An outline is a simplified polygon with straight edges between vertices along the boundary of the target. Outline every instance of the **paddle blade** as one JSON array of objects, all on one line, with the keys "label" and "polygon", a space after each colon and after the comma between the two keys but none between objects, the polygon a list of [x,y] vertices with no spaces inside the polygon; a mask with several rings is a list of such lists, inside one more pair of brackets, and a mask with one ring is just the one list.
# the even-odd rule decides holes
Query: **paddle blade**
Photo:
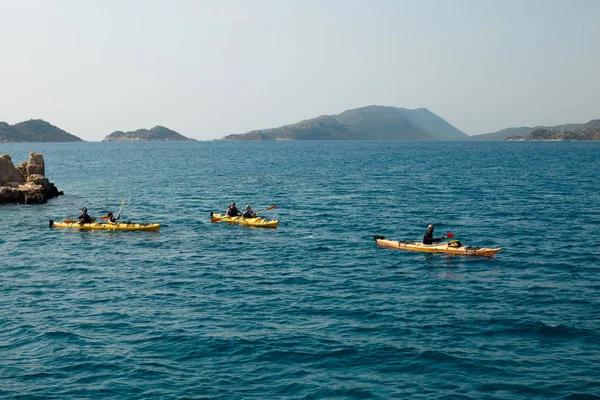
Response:
[{"label": "paddle blade", "polygon": [[101,219],[106,220],[110,219],[109,218],[108,216],[102,216]]},{"label": "paddle blade", "polygon": [[265,211],[271,210],[277,207],[279,205],[275,204],[265,209],[255,212],[255,215],[257,215]]},{"label": "paddle blade", "polygon": [[448,232],[446,235],[447,239],[448,237],[449,239],[454,237],[454,234],[452,232]]},{"label": "paddle blade", "polygon": [[62,221],[65,223],[73,223],[76,221],[69,219]]}]

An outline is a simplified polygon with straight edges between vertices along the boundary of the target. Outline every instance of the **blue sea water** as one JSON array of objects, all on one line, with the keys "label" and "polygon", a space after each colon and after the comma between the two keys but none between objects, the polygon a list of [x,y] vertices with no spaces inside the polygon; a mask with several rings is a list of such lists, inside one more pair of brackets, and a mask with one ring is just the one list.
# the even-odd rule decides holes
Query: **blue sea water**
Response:
[{"label": "blue sea water", "polygon": [[[109,398],[285,398],[321,399],[325,398],[528,399],[600,399],[600,143],[467,142],[356,142],[0,144],[0,153],[9,153],[17,164],[32,151],[44,153],[47,176],[66,194],[43,205],[0,205],[0,398]],[[376,247],[373,234],[401,240],[420,240],[428,223],[435,223],[437,236],[452,231],[463,244],[503,248],[494,258],[415,253]],[[125,198],[124,220],[162,223],[159,232],[84,232],[48,228],[48,220],[74,218],[85,205],[95,217],[117,209]],[[263,214],[281,221],[277,230],[210,224],[209,211],[224,211],[231,201],[261,209],[278,203],[278,207]]]}]

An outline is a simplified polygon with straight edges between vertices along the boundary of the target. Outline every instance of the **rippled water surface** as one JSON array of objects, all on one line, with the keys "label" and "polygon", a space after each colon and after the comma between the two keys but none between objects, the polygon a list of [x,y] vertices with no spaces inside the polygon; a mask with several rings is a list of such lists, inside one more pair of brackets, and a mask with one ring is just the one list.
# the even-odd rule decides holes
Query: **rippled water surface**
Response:
[{"label": "rippled water surface", "polygon": [[[45,154],[47,176],[66,194],[43,205],[0,205],[0,398],[270,398],[585,399],[600,398],[600,180],[600,143],[436,142],[307,142],[231,143],[201,142],[197,143],[158,143],[0,144],[0,153],[9,153],[15,163],[26,160],[31,150]],[[372,235],[419,241],[429,223],[435,223],[438,236],[451,230],[463,244],[504,248],[493,258],[436,255],[377,248]],[[82,232],[48,228],[48,221],[75,217],[84,205],[94,217],[117,210],[125,198],[124,220],[162,223],[159,232]],[[230,201],[260,209],[279,204],[263,215],[282,221],[274,230],[209,223],[210,210],[223,212]]]}]

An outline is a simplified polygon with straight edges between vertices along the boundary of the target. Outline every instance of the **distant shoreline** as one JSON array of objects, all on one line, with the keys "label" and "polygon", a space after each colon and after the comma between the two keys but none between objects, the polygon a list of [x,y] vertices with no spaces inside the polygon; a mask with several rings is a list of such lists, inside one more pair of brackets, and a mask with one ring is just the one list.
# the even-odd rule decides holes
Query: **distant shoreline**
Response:
[{"label": "distant shoreline", "polygon": [[321,140],[317,139],[311,140],[266,140],[240,141],[212,139],[208,140],[182,141],[135,141],[117,142],[95,141],[67,142],[53,141],[55,142],[0,142],[0,144],[14,145],[23,144],[31,145],[42,144],[60,144],[71,145],[94,144],[110,144],[114,145],[131,144],[154,144],[158,143],[181,144],[204,143],[236,143],[240,144],[259,143],[276,143],[280,144],[287,143],[308,143],[355,142],[391,142],[414,143],[436,143],[440,145],[451,143],[495,143],[518,142],[554,142],[577,143],[599,143],[600,141],[590,140],[533,140],[529,139],[525,140],[439,140],[435,141],[431,140],[393,140],[371,139],[358,140],[354,139],[327,139]]},{"label": "distant shoreline", "polygon": [[[204,141],[230,142],[237,141],[280,141],[285,142],[294,141],[330,140],[341,141],[388,140],[399,141],[584,141],[600,141],[600,119],[581,123],[573,123],[551,126],[521,127],[507,128],[493,133],[477,134],[468,134],[455,127],[443,118],[425,108],[410,109],[390,106],[371,105],[344,111],[340,114],[324,115],[275,128],[260,129],[238,134],[230,134],[219,138],[202,140],[188,137],[163,126],[158,125],[151,129],[144,128],[133,131],[114,131],[99,142],[171,142]],[[57,127],[41,119],[23,121],[13,125],[0,121],[0,143],[33,143],[88,142]]]}]

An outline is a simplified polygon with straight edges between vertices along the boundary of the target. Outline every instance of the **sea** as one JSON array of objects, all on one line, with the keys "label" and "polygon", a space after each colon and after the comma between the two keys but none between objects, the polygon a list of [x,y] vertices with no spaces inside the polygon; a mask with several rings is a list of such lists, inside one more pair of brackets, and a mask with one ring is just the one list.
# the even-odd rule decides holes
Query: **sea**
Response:
[{"label": "sea", "polygon": [[[44,154],[47,177],[65,194],[42,205],[0,205],[0,399],[600,399],[600,143],[538,142],[284,141],[280,142],[96,143],[0,143],[0,153],[9,153],[16,165],[34,151]],[[494,258],[408,252],[378,247],[372,236],[420,241],[429,224],[435,224],[435,237],[451,233],[465,245],[503,248]],[[49,220],[75,219],[83,206],[95,217],[118,211],[124,199],[122,221],[162,224],[157,232],[82,231],[49,228]],[[224,212],[231,202],[263,211],[263,217],[281,221],[275,230],[210,222],[210,212]]]}]

